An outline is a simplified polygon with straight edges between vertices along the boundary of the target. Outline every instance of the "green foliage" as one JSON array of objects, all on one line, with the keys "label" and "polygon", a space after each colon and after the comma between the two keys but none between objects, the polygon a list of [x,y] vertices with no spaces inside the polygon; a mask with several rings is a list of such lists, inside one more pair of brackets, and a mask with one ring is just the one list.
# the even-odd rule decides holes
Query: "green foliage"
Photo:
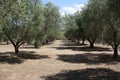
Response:
[{"label": "green foliage", "polygon": [[66,15],[65,18],[65,27],[66,25],[65,30],[65,37],[70,40],[75,40],[73,41],[78,40],[79,42],[80,38],[80,31],[78,30],[80,30],[76,23],[75,18],[73,15]]},{"label": "green foliage", "polygon": [[44,13],[45,18],[45,21],[44,30],[46,34],[46,40],[48,41],[52,41],[59,37],[60,23],[60,13],[58,7],[53,4],[53,3],[50,2],[48,3],[44,6],[45,14]]},{"label": "green foliage", "polygon": [[31,21],[30,17],[31,17],[30,9],[29,6],[30,8],[29,3],[31,3],[27,0],[15,0],[17,1],[12,0],[14,1],[10,2],[9,1],[2,4],[2,6],[0,7],[2,11],[1,15],[0,15],[2,18],[1,23],[2,29],[4,33],[10,41],[14,47],[17,54],[18,52],[18,48],[24,43],[31,39],[32,39],[32,35],[31,33],[32,29],[31,31],[32,27],[30,25]]},{"label": "green foliage", "polygon": [[[89,42],[91,47],[94,47],[94,43],[97,41],[102,42],[103,40],[107,43],[113,47],[114,51],[114,57],[117,57],[118,55],[117,48],[118,50],[118,45],[120,45],[120,26],[119,28],[120,24],[120,12],[119,7],[120,1],[118,0],[89,0],[89,2],[83,9],[80,13],[78,11],[75,15],[74,13],[75,21],[76,23],[79,28],[77,28],[79,32],[85,36],[85,37]],[[78,36],[74,34],[76,30],[72,27],[73,28],[68,28],[66,31],[66,36],[71,39],[72,37],[72,39],[76,39],[76,36]],[[68,22],[67,26],[70,26],[72,22],[74,24],[72,21],[74,19],[69,19]],[[82,37],[83,36],[79,34],[79,36],[80,36]],[[75,25],[71,25],[74,26],[75,28]]]},{"label": "green foliage", "polygon": [[65,18],[66,22],[65,20],[65,27],[66,25],[65,30],[65,37],[70,40],[74,40],[78,38],[79,38],[78,26],[76,25],[74,16],[72,15],[66,15]]},{"label": "green foliage", "polygon": [[120,7],[119,9],[120,5],[120,0],[107,0],[107,4],[109,7],[108,6],[109,11],[115,12],[115,15],[119,17],[120,17]]},{"label": "green foliage", "polygon": [[[107,43],[113,47],[113,49],[120,44],[120,26],[119,28],[120,24],[120,18],[118,14],[120,12],[118,10],[120,9],[117,7],[119,3],[119,2],[119,1],[116,0],[114,1],[107,0],[106,4],[103,9],[102,15],[105,22],[104,24],[106,28],[105,27],[104,34],[105,32],[104,38]],[[116,5],[114,5],[115,3],[116,3]],[[118,2],[118,3],[117,3],[115,2]]]},{"label": "green foliage", "polygon": [[78,30],[77,31],[78,35],[77,36],[82,39],[84,40],[86,38],[85,33],[85,29],[84,31],[85,28],[84,27],[82,17],[83,19],[82,14],[82,13],[78,11],[74,14],[76,25],[78,26]]},{"label": "green foliage", "polygon": [[[6,35],[9,40],[13,45],[17,54],[18,50],[18,48],[24,43],[30,43],[34,42],[35,46],[36,47],[37,47],[45,42],[46,42],[46,40],[52,41],[59,37],[60,30],[59,26],[60,20],[60,15],[58,7],[51,3],[47,3],[46,5],[43,5],[40,0],[3,0],[5,1],[0,1],[0,10],[1,8],[0,15],[0,34],[4,33]],[[2,36],[1,38],[2,40],[4,36]],[[17,52],[16,50],[17,48]]]},{"label": "green foliage", "polygon": [[[16,30],[20,36],[20,34],[21,34],[23,30],[28,30],[26,28],[30,27],[29,26],[29,21],[30,23],[29,17],[31,17],[27,14],[29,14],[28,5],[27,7],[27,2],[25,1],[24,3],[22,0],[20,1],[21,0],[17,1],[10,7],[8,6],[10,11],[8,15],[7,12],[7,11],[5,8],[6,12],[7,15],[4,17],[5,22],[4,26],[5,24],[5,28],[7,28],[11,29],[10,32],[13,33],[11,32],[16,33]],[[14,34],[14,38],[16,35],[18,34]]]},{"label": "green foliage", "polygon": [[35,47],[38,48],[38,46],[42,44],[43,40],[42,39],[44,35],[43,36],[44,32],[43,34],[44,19],[44,9],[40,1],[38,0],[34,0],[36,1],[32,2],[31,7],[32,5],[32,11],[31,9],[32,13],[32,19],[33,33],[34,35],[33,40],[35,44],[36,42]]},{"label": "green foliage", "polygon": [[[78,40],[78,43],[80,39],[87,39],[92,47],[94,47],[94,43],[97,41],[102,42],[103,40],[114,48],[114,57],[118,56],[117,51],[117,49],[120,44],[120,10],[119,6],[120,4],[120,0],[89,0],[89,3],[85,6],[81,12],[77,12],[73,15],[67,15],[61,19],[60,15],[59,8],[52,3],[50,2],[44,5],[42,4],[40,0],[0,0],[0,41],[3,41],[9,39],[9,40],[12,44],[14,46],[16,54],[18,52],[18,48],[24,43],[29,42],[29,43],[34,42],[35,46],[36,47],[44,43],[55,40],[55,39],[59,39],[62,34],[65,34],[65,37],[71,40]],[[66,28],[61,31],[62,25]]]},{"label": "green foliage", "polygon": [[101,14],[100,16],[101,9],[100,11],[101,7],[101,6],[98,0],[94,1],[95,0],[90,0],[89,4],[83,9],[81,13],[82,13],[82,25],[84,26],[85,34],[86,39],[91,43],[89,44],[93,43],[94,44],[97,39],[98,41],[100,37],[101,39],[103,28],[101,22]]}]

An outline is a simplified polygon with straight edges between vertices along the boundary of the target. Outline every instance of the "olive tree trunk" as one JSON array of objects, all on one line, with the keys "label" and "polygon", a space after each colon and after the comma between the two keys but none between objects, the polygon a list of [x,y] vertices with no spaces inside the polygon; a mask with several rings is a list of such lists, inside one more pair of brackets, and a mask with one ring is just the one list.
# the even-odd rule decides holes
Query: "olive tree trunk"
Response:
[{"label": "olive tree trunk", "polygon": [[94,42],[90,42],[90,48],[94,48]]},{"label": "olive tree trunk", "polygon": [[19,50],[19,46],[14,46],[16,56],[17,54],[18,56]]},{"label": "olive tree trunk", "polygon": [[113,58],[117,58],[118,56],[118,46],[116,46],[112,49],[114,49]]}]

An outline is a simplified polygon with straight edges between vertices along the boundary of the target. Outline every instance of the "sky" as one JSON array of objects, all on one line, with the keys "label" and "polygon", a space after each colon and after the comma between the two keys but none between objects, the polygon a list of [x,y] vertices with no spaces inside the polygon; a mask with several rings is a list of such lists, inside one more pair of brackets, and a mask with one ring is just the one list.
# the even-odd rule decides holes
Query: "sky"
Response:
[{"label": "sky", "polygon": [[81,11],[83,7],[87,4],[89,0],[42,0],[42,1],[44,4],[48,2],[52,2],[53,3],[57,6],[59,7],[61,15],[63,16],[66,14],[64,13],[69,14],[73,14],[77,11],[79,11],[77,10]]}]

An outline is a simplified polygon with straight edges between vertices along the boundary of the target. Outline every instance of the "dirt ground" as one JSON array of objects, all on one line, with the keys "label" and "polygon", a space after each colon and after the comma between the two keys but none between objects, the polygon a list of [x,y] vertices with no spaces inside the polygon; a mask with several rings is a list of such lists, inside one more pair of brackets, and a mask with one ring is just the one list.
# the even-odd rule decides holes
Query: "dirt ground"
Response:
[{"label": "dirt ground", "polygon": [[10,56],[14,49],[13,49],[12,45],[0,45],[0,80],[119,80],[120,76],[120,59],[115,60],[112,58],[112,54],[113,52],[111,48],[107,46],[99,45],[94,45],[98,47],[97,48],[91,49],[85,46],[89,46],[87,45],[74,45],[71,43],[67,41],[59,40],[57,40],[52,43],[48,45],[43,46],[39,49],[35,49],[31,47],[22,47],[21,46],[20,51],[25,54],[21,54],[20,58],[21,57],[23,59],[18,59],[14,58],[13,60]]}]

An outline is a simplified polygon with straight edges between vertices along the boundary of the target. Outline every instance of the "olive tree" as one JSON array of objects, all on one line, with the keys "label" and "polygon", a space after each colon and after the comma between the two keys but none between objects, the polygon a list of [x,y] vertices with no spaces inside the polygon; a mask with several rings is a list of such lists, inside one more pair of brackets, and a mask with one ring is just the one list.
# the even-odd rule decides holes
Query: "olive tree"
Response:
[{"label": "olive tree", "polygon": [[[100,19],[100,21],[98,24],[102,25],[101,28],[104,27],[103,33],[104,32],[102,36],[103,37],[105,42],[112,46],[113,50],[114,50],[113,57],[116,58],[118,57],[118,47],[120,44],[120,26],[119,28],[120,24],[119,9],[118,5],[120,4],[120,1],[116,0],[110,1],[112,0],[90,0],[90,3],[88,4],[89,6],[92,2],[93,8],[92,6],[93,11],[96,4],[97,7],[96,8],[97,11],[95,11],[97,15],[97,13],[99,14],[98,19]],[[95,14],[94,13],[94,18],[96,18]],[[92,29],[94,30],[97,28]],[[93,20],[88,20],[91,21]],[[99,20],[95,20],[98,21],[99,21]]]},{"label": "olive tree", "polygon": [[14,46],[15,52],[17,55],[19,52],[19,47],[30,39],[32,39],[32,33],[31,35],[32,28],[30,22],[31,24],[31,14],[29,6],[29,2],[30,4],[29,0],[4,0],[2,3],[2,5],[0,7],[2,11],[2,14],[1,12],[0,17],[2,17],[2,22],[1,24],[3,29],[2,29],[4,33],[12,44]]},{"label": "olive tree", "polygon": [[60,37],[55,35],[59,34],[58,31],[59,28],[60,30],[60,15],[59,8],[52,3],[50,2],[49,1],[46,5],[45,3],[44,10],[45,14],[44,12],[45,20],[44,30],[46,37],[46,43],[47,43],[52,40],[52,41],[56,39],[58,37]]},{"label": "olive tree", "polygon": [[94,47],[94,43],[101,37],[103,28],[100,22],[101,20],[99,13],[100,12],[100,8],[97,3],[97,1],[91,0],[90,0],[89,4],[83,9],[81,13],[82,13],[82,24],[84,27],[85,32],[85,36],[88,41],[90,44],[90,48],[93,48]]},{"label": "olive tree", "polygon": [[[106,4],[104,6],[102,13],[103,18],[105,22],[104,25],[106,27],[105,30],[104,40],[110,45],[111,45],[114,51],[113,57],[116,58],[118,57],[118,47],[120,44],[120,26],[119,28],[120,24],[120,18],[118,13],[119,13],[118,9],[119,11],[118,4],[120,4],[120,2],[117,0],[114,1],[106,0]],[[113,4],[115,4],[116,2],[116,5],[113,6]]]},{"label": "olive tree", "polygon": [[31,5],[32,5],[32,26],[34,27],[33,31],[34,29],[34,44],[35,48],[38,48],[41,43],[42,45],[43,36],[44,36],[43,32],[44,22],[44,9],[40,1],[41,0],[37,0],[33,1]]},{"label": "olive tree", "polygon": [[82,24],[82,16],[81,11],[77,11],[74,15],[76,24],[78,27],[78,31],[77,29],[78,33],[78,36],[81,40],[82,38],[82,44],[84,44],[85,38],[85,33],[84,26]]},{"label": "olive tree", "polygon": [[80,33],[79,28],[76,23],[75,18],[75,16],[73,15],[66,15],[65,18],[65,25],[64,23],[65,27],[65,37],[70,40],[75,41],[77,40],[78,45],[80,42],[79,43],[80,39]]}]

